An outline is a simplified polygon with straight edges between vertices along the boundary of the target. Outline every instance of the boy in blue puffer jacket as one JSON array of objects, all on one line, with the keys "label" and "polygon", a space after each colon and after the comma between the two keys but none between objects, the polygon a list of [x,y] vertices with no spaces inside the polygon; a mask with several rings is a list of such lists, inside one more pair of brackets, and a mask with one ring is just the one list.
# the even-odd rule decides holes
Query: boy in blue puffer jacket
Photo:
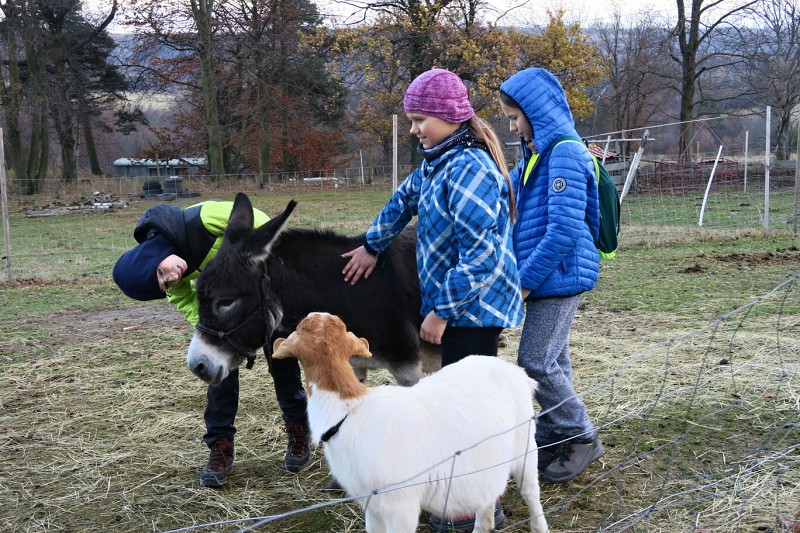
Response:
[{"label": "boy in blue puffer jacket", "polygon": [[599,256],[593,237],[599,230],[599,204],[593,161],[585,146],[578,142],[557,142],[564,136],[578,137],[563,87],[553,74],[541,68],[529,68],[516,73],[501,85],[499,97],[502,111],[509,121],[510,131],[520,134],[523,158],[510,174],[517,202],[518,219],[514,229],[514,243],[526,312],[517,362],[539,383],[536,398],[542,409],[537,423],[536,440],[539,447],[539,467],[546,482],[565,483],[577,477],[589,464],[603,456],[604,450],[583,403],[574,390],[569,349],[569,333],[582,293],[594,287],[600,271]]}]

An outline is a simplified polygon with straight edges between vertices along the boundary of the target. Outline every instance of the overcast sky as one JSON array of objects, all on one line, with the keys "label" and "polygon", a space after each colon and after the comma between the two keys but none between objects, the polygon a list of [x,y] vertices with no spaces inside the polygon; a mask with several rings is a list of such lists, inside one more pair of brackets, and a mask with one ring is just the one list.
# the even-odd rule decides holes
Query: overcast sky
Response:
[{"label": "overcast sky", "polygon": [[[579,21],[584,28],[600,21],[611,22],[615,8],[622,14],[624,22],[633,21],[642,13],[661,14],[674,19],[676,12],[675,0],[487,0],[495,11],[487,15],[487,20],[494,22],[501,14],[508,13],[499,21],[502,25],[513,26],[525,26],[533,24],[546,24],[547,20],[546,9],[554,11],[560,7],[565,8],[565,18],[568,22]],[[345,4],[348,0],[316,0],[321,14],[338,16],[338,22],[343,23],[353,8]],[[110,0],[83,0],[84,9],[109,14]],[[124,0],[119,0],[120,10],[126,6]],[[112,31],[120,31],[118,22]],[[117,20],[121,18],[118,13]]]},{"label": "overcast sky", "polygon": [[[546,9],[554,11],[561,7],[565,8],[565,20],[570,21],[580,21],[582,26],[588,26],[597,21],[611,21],[616,8],[622,15],[624,21],[633,20],[642,13],[664,14],[673,17],[677,10],[675,0],[519,0],[487,0],[497,13],[486,17],[493,22],[501,14],[508,13],[499,21],[505,25],[527,25],[531,23],[547,23]],[[345,15],[351,12],[352,8],[342,1],[330,0],[316,0],[321,13],[331,15],[338,15],[340,23],[346,19]]]}]

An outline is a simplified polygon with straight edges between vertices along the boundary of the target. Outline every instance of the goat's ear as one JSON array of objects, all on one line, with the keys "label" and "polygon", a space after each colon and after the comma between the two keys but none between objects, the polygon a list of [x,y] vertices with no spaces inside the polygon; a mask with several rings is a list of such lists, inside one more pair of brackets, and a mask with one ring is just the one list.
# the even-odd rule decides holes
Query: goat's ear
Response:
[{"label": "goat's ear", "polygon": [[284,228],[297,203],[292,199],[288,204],[285,210],[252,232],[243,245],[242,251],[250,255],[254,261],[260,261],[266,259],[279,234]]},{"label": "goat's ear", "polygon": [[348,338],[351,342],[351,351],[350,355],[354,355],[366,358],[373,356],[369,350],[369,344],[367,340],[368,339],[356,337],[351,331],[347,333]]},{"label": "goat's ear", "polygon": [[223,242],[229,244],[235,244],[241,241],[253,231],[254,218],[252,204],[247,195],[243,193],[239,192],[235,197],[233,206],[225,232]]},{"label": "goat's ear", "polygon": [[[286,357],[291,355],[286,354],[287,350],[280,350],[286,340],[285,338],[276,338],[273,344],[273,352],[272,356],[279,359]],[[288,344],[286,346],[288,349]]]}]

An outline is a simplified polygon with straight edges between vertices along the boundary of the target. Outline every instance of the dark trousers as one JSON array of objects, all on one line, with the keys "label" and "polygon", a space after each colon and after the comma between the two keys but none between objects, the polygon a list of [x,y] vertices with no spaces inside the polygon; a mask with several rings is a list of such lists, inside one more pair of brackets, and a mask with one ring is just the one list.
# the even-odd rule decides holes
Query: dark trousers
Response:
[{"label": "dark trousers", "polygon": [[442,337],[442,366],[454,363],[470,355],[498,356],[499,338],[503,328],[497,327],[457,327],[447,326]]},{"label": "dark trousers", "polygon": [[[204,415],[206,430],[203,440],[209,446],[217,439],[221,437],[228,437],[232,442],[236,431],[234,423],[238,408],[239,396],[239,368],[230,373],[228,377],[219,384],[209,386],[207,392],[207,405]],[[273,359],[270,371],[273,378],[277,399],[282,412],[283,420],[289,424],[307,424],[306,408],[307,404],[306,392],[303,387],[299,362],[294,357],[285,359]]]}]

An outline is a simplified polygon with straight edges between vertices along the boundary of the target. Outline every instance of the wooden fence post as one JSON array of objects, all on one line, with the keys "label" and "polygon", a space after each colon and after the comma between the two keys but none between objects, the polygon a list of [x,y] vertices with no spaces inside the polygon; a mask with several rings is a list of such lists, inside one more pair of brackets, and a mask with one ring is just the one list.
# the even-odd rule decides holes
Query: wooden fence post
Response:
[{"label": "wooden fence post", "polygon": [[9,283],[13,280],[13,276],[11,263],[10,240],[10,232],[8,208],[7,195],[7,187],[5,167],[3,129],[0,127],[0,193],[2,208],[3,230],[4,236],[7,279]]}]

